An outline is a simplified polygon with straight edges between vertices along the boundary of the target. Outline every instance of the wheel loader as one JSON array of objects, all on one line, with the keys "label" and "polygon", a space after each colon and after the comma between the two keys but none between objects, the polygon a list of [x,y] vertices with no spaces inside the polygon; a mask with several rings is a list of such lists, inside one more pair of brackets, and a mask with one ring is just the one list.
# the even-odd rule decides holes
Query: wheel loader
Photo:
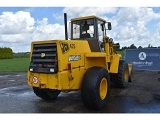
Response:
[{"label": "wheel loader", "polygon": [[109,98],[110,90],[111,86],[126,88],[129,81],[129,69],[128,65],[126,61],[121,59],[121,55],[115,51],[116,44],[114,43],[112,38],[110,38],[106,35],[106,31],[111,29],[111,23],[99,17],[93,15],[91,16],[80,17],[71,19],[70,24],[70,39],[68,39],[67,22],[67,15],[68,14],[64,13],[65,35],[65,40],[42,40],[31,42],[30,63],[28,73],[27,75],[28,79],[28,85],[32,87],[35,94],[39,97],[45,100],[55,100],[61,92],[67,92],[80,90],[81,94],[81,98],[84,105],[85,106],[90,109],[100,110],[106,105]]}]

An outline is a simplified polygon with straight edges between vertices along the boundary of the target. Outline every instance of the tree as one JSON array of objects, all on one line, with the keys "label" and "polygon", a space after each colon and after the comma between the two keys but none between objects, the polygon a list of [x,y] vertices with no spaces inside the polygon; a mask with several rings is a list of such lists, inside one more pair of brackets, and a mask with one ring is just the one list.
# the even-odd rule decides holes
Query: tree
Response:
[{"label": "tree", "polygon": [[121,50],[120,49],[120,44],[119,43],[115,43],[114,45],[114,49],[117,51]]},{"label": "tree", "polygon": [[138,49],[141,49],[142,47],[143,46],[139,46]]},{"label": "tree", "polygon": [[150,45],[149,43],[148,48],[151,48],[151,44]]},{"label": "tree", "polygon": [[129,48],[132,49],[137,49],[137,47],[133,44],[131,44]]},{"label": "tree", "polygon": [[121,50],[124,50],[130,48],[128,47],[124,46],[126,47],[122,47]]},{"label": "tree", "polygon": [[12,59],[13,57],[13,52],[11,48],[3,47],[5,48],[0,48],[0,59]]}]

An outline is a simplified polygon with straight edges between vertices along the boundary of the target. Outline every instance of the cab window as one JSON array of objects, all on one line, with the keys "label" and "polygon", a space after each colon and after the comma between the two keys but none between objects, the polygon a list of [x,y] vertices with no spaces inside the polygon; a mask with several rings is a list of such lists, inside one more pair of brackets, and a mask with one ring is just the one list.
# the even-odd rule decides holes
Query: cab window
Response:
[{"label": "cab window", "polygon": [[90,19],[86,20],[76,21],[72,22],[72,28],[73,34],[72,32],[73,39],[78,39],[89,38],[93,38],[94,36],[94,19]]},{"label": "cab window", "polygon": [[104,31],[102,29],[103,21],[98,20],[98,37],[99,41],[101,41],[102,43],[103,39]]}]

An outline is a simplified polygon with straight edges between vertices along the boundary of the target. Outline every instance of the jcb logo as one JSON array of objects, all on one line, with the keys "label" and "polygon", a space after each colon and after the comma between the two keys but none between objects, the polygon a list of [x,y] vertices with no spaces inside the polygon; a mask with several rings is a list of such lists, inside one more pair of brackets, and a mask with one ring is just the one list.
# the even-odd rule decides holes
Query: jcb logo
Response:
[{"label": "jcb logo", "polygon": [[45,53],[41,53],[41,58],[45,57],[47,55]]},{"label": "jcb logo", "polygon": [[64,42],[60,42],[60,46],[63,54],[69,51],[69,47],[68,43]]}]

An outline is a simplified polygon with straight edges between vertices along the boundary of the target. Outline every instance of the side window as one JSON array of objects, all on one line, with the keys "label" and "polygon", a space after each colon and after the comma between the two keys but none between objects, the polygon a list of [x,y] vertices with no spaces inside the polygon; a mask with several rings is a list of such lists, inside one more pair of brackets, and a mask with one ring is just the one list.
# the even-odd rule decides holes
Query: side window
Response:
[{"label": "side window", "polygon": [[89,28],[88,32],[92,38],[93,36],[94,38],[94,25],[90,25]]},{"label": "side window", "polygon": [[[81,25],[82,25],[82,27],[81,26],[82,30],[81,31],[82,31],[82,36],[81,37],[83,38],[84,37],[84,38],[93,38],[94,37],[94,20],[93,19],[84,20],[81,22],[82,23]],[[82,37],[82,36],[84,36]]]},{"label": "side window", "polygon": [[80,38],[80,24],[79,26],[78,22],[74,22],[73,25],[73,29],[72,27],[73,31],[73,39],[77,39]]},{"label": "side window", "polygon": [[98,20],[98,37],[99,41],[103,42],[103,35],[102,26],[100,26],[104,23],[102,21]]}]

